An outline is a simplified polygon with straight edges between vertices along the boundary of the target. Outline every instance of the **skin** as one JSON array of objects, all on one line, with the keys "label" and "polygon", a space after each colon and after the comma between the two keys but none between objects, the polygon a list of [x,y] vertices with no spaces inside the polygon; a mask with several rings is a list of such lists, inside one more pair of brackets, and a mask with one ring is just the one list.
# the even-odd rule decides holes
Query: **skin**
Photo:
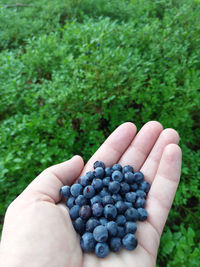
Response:
[{"label": "skin", "polygon": [[[80,156],[75,156],[71,159],[67,161],[48,168],[41,173],[11,204],[8,208],[5,217],[0,248],[0,266],[5,267],[31,266],[66,267],[70,266],[75,267],[108,267],[112,266],[119,267],[147,266],[151,267],[156,265],[156,259],[161,235],[179,182],[181,169],[181,150],[178,145],[179,139],[178,133],[172,129],[163,129],[162,125],[155,121],[150,121],[144,125],[140,131],[136,134],[136,126],[132,123],[128,122],[121,125],[113,132],[85,165]],[[145,178],[151,185],[147,200],[146,209],[148,213],[148,217],[147,221],[137,223],[138,228],[136,235],[138,242],[138,247],[133,251],[122,250],[118,253],[111,253],[104,259],[99,259],[93,254],[83,254],[80,248],[79,241],[79,237],[74,230],[66,207],[62,202],[60,197],[59,190],[63,185],[71,185],[80,176],[93,168],[93,163],[97,160],[102,160],[108,167],[117,162],[123,165],[133,165],[135,170],[141,170],[144,174]]]}]

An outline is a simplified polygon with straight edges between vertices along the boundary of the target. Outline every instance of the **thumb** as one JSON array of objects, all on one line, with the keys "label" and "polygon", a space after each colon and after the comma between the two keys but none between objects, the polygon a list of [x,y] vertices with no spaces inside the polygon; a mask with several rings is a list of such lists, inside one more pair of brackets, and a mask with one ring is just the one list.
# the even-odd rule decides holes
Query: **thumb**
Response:
[{"label": "thumb", "polygon": [[46,169],[34,179],[24,191],[21,195],[21,197],[25,198],[30,201],[30,199],[34,201],[35,200],[44,200],[49,201],[55,203],[59,202],[61,199],[60,192],[60,188],[64,185],[71,185],[77,178],[80,174],[84,165],[83,159],[79,156],[74,156],[69,160],[59,164],[50,167]]}]

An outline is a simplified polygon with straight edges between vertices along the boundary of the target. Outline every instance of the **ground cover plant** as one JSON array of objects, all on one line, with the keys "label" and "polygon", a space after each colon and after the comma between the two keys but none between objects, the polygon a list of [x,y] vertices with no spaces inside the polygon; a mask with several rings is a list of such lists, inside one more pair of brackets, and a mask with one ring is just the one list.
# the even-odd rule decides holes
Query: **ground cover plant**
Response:
[{"label": "ground cover plant", "polygon": [[183,162],[181,182],[161,240],[161,244],[158,256],[158,266],[197,266],[200,260],[199,251],[199,241],[200,237],[199,224],[200,213],[199,209],[200,153],[199,141],[200,137],[200,30],[199,20],[200,14],[200,2],[196,0],[155,0],[107,1],[103,0],[49,1],[10,1],[1,0],[0,5],[0,168],[0,218],[2,224],[5,211],[10,202],[18,195],[37,174],[50,165],[63,161],[75,154],[80,154],[86,161],[114,128],[125,121],[133,121],[139,129],[148,120],[158,120],[166,127],[174,127],[180,134],[183,153]]}]

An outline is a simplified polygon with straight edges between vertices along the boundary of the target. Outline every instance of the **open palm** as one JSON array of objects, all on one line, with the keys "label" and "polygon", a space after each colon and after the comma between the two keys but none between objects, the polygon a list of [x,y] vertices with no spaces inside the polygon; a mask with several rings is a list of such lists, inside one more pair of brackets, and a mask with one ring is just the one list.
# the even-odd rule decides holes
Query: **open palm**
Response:
[{"label": "open palm", "polygon": [[[136,136],[136,126],[131,123],[125,123],[118,127],[108,138],[91,158],[84,167],[82,157],[76,156],[66,162],[50,167],[41,173],[9,207],[6,214],[2,236],[0,251],[0,264],[2,267],[31,266],[66,267],[70,266],[74,267],[123,266],[155,266],[160,237],[168,215],[179,182],[181,165],[181,151],[178,145],[179,139],[177,132],[172,129],[163,129],[160,123],[153,121],[145,124]],[[148,219],[144,222],[138,222],[136,236],[138,240],[138,247],[133,251],[128,251],[124,249],[117,253],[111,253],[104,259],[99,259],[92,253],[83,254],[80,248],[79,241],[79,237],[74,230],[66,206],[60,202],[60,198],[59,191],[60,187],[66,184],[71,185],[80,175],[92,169],[93,163],[97,160],[102,160],[107,166],[111,166],[118,161],[122,166],[127,165],[133,166],[135,170],[141,170],[144,174],[145,178],[151,185],[146,204],[146,209],[148,213]]]}]

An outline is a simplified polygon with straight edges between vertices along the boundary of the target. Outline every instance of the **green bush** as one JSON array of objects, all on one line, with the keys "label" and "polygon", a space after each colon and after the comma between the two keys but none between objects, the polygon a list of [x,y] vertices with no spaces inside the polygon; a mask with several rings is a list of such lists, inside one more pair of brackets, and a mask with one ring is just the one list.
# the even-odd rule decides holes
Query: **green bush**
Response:
[{"label": "green bush", "polygon": [[200,10],[199,1],[151,0],[109,1],[102,0],[52,1],[43,0],[39,1],[26,1],[28,6],[10,6],[14,1],[3,1],[0,7],[0,120],[0,188],[1,196],[0,217],[2,223],[5,211],[10,202],[18,195],[37,174],[50,165],[63,161],[75,154],[81,154],[86,162],[113,129],[125,121],[133,121],[139,128],[148,120],[158,120],[166,127],[173,127],[180,133],[183,156],[183,162],[181,182],[161,240],[161,244],[158,256],[158,266],[197,266],[199,262],[199,242],[200,238],[199,225],[200,213],[199,209],[200,151],[199,143],[200,135],[200,91],[199,87],[200,75],[199,49],[200,45],[200,29],[199,22]]}]

